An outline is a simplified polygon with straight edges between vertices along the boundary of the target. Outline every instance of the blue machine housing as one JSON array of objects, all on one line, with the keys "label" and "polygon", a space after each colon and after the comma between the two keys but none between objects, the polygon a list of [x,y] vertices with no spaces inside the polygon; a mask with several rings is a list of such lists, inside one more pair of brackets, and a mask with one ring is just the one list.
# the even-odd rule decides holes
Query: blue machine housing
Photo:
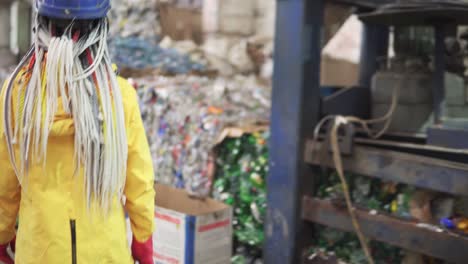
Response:
[{"label": "blue machine housing", "polygon": [[104,18],[107,14],[111,7],[110,0],[36,0],[36,9],[39,15],[59,19],[93,19]]}]

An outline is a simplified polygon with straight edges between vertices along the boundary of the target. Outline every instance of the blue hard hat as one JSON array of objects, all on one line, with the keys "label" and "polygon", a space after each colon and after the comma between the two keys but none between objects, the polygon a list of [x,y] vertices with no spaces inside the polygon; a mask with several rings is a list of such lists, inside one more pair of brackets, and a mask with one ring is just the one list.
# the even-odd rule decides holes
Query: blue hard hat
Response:
[{"label": "blue hard hat", "polygon": [[60,19],[95,19],[107,17],[106,16],[110,8],[110,0],[36,0],[36,7],[38,14],[46,17]]}]

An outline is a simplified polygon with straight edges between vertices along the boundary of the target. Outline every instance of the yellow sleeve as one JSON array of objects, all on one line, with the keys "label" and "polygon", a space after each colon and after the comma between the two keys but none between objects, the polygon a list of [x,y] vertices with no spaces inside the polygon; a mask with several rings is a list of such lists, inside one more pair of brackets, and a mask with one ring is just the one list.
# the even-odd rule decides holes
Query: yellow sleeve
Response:
[{"label": "yellow sleeve", "polygon": [[[15,234],[15,228],[21,197],[21,190],[19,182],[11,165],[4,135],[3,122],[0,125],[0,245],[6,244],[14,238]],[[0,100],[0,117],[3,117],[3,91]]]},{"label": "yellow sleeve", "polygon": [[8,154],[6,149],[4,136],[1,136],[0,151],[0,222],[0,244],[2,245],[11,241],[15,235],[15,226],[19,209],[21,193],[20,185],[16,176],[11,166]]},{"label": "yellow sleeve", "polygon": [[128,147],[128,159],[127,176],[125,189],[126,203],[125,207],[130,219],[133,234],[136,240],[140,242],[145,242],[151,237],[154,230],[154,210],[155,206],[154,175],[152,160],[150,151],[137,100],[136,92],[131,87],[131,96],[123,100],[131,100],[129,104],[129,121],[127,129]]}]

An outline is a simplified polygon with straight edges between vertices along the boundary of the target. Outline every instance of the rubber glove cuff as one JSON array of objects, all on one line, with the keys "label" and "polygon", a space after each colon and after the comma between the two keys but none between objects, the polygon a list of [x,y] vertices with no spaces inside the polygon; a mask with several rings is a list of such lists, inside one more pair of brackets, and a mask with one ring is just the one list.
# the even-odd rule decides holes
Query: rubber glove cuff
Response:
[{"label": "rubber glove cuff", "polygon": [[139,262],[139,264],[154,264],[153,257],[153,240],[151,236],[146,242],[139,242],[133,237],[132,245],[131,250],[132,248],[132,255],[134,259],[134,260]]},{"label": "rubber glove cuff", "polygon": [[9,245],[13,253],[14,251],[15,253],[15,243],[16,239],[14,238],[12,241],[5,245],[0,245],[0,263],[5,264],[14,264],[14,262],[13,260],[8,253],[8,247]]}]

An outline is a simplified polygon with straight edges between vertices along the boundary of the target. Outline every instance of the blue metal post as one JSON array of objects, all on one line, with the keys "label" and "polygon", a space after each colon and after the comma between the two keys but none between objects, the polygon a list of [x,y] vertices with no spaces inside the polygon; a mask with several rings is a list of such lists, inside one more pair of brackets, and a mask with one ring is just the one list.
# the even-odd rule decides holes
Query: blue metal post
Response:
[{"label": "blue metal post", "polygon": [[362,43],[360,63],[360,75],[359,82],[362,87],[370,88],[371,84],[372,77],[378,68],[378,58],[386,55],[388,50],[389,40],[389,30],[387,26],[383,26],[364,24],[363,36]]},{"label": "blue metal post", "polygon": [[304,162],[305,140],[312,132],[319,119],[320,99],[320,67],[321,35],[324,7],[324,0],[277,0],[277,14],[275,48],[275,63],[271,125],[270,160],[270,172],[267,183],[268,193],[268,209],[266,225],[265,263],[272,264],[294,264],[299,263],[304,248],[312,238],[312,229],[310,225],[301,220],[301,200],[304,194],[310,194],[313,189],[314,168],[309,166]]},{"label": "blue metal post", "polygon": [[435,66],[434,75],[434,81],[432,89],[434,118],[435,125],[440,125],[442,121],[445,99],[445,49],[445,38],[446,34],[444,25],[435,25],[435,47],[434,62]]}]

